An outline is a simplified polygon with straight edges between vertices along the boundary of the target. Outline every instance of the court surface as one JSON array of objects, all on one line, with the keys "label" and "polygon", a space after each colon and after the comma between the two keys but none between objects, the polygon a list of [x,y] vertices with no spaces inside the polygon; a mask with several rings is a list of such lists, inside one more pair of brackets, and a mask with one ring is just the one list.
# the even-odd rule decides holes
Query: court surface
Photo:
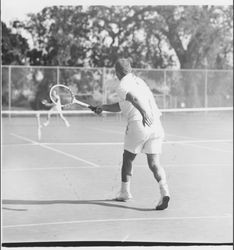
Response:
[{"label": "court surface", "polygon": [[[117,117],[67,117],[72,126],[67,129],[59,118],[54,117],[49,126],[42,128],[42,139],[38,142],[37,133],[37,122],[35,117],[14,117],[10,119],[5,116],[2,120],[2,242],[92,241],[155,242],[232,243],[233,167],[232,116],[217,117],[208,119],[196,117],[192,120],[186,118],[166,117],[162,119],[166,134],[161,161],[165,168],[171,193],[171,199],[168,209],[163,211],[154,210],[155,206],[160,198],[158,186],[147,166],[145,155],[139,154],[134,163],[134,169],[132,181],[132,188],[133,200],[126,202],[117,202],[112,200],[119,191],[122,152],[125,122]],[[45,117],[41,117],[41,121],[45,121]]]}]

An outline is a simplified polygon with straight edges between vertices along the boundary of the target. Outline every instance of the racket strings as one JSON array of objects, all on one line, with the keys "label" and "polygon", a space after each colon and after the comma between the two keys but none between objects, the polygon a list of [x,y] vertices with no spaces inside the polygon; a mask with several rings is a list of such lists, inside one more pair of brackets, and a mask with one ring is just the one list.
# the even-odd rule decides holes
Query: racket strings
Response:
[{"label": "racket strings", "polygon": [[52,91],[51,93],[51,97],[52,101],[56,104],[59,104],[63,106],[71,104],[73,101],[74,97],[70,89],[65,86],[55,86]]}]

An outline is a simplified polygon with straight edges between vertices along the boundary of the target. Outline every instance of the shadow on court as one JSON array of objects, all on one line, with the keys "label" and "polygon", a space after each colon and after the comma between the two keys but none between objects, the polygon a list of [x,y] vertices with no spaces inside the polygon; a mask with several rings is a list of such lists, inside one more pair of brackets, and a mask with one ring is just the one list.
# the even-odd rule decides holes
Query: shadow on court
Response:
[{"label": "shadow on court", "polygon": [[2,200],[2,204],[5,205],[45,205],[64,204],[83,205],[95,205],[109,207],[115,207],[132,210],[141,211],[157,211],[153,208],[140,208],[128,206],[116,203],[124,203],[126,202],[117,201],[113,199],[107,199],[105,200]]},{"label": "shadow on court", "polygon": [[17,209],[4,207],[1,209],[5,210],[16,211],[28,211],[28,209]]}]

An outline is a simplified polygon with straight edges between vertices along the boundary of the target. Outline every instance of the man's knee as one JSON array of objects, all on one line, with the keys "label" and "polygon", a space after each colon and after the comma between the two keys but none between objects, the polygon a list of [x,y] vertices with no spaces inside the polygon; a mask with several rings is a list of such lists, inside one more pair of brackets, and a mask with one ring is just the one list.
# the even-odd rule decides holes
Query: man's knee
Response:
[{"label": "man's knee", "polygon": [[125,150],[123,154],[123,158],[122,171],[122,175],[124,176],[129,175],[127,176],[132,176],[132,163],[135,158],[136,154],[134,154],[130,152]]},{"label": "man's knee", "polygon": [[127,164],[132,163],[136,156],[136,154],[134,154],[126,150],[124,150],[123,157],[123,163],[129,163]]},{"label": "man's knee", "polygon": [[161,167],[159,157],[159,155],[151,154],[147,154],[147,157],[148,165],[151,170],[158,169]]}]

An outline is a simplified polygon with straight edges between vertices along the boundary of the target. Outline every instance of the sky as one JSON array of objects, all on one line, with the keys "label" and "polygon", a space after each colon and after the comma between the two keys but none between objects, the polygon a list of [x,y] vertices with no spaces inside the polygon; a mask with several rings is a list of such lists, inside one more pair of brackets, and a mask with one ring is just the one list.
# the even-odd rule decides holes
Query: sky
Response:
[{"label": "sky", "polygon": [[[96,1],[90,0],[1,0],[1,20],[9,25],[11,21],[16,20],[23,21],[27,19],[27,13],[37,13],[41,11],[44,7],[58,5],[107,5],[111,2],[107,0],[94,0]],[[127,5],[155,5],[155,1],[159,5],[200,5],[204,4],[204,0],[156,0],[128,0]],[[205,3],[207,5],[233,5],[232,0],[206,0]],[[126,5],[126,1],[127,0],[112,0],[110,5]]]}]

